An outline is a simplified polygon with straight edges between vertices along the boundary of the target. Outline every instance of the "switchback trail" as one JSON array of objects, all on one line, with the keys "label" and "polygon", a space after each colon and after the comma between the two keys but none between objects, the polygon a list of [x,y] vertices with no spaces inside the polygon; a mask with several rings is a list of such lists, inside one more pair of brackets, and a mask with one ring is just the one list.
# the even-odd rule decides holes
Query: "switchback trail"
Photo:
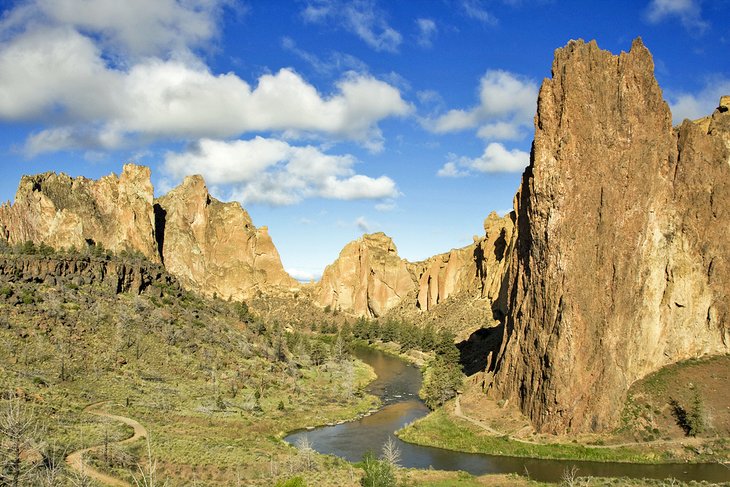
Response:
[{"label": "switchback trail", "polygon": [[[84,474],[93,479],[106,485],[116,487],[130,487],[129,483],[108,475],[95,469],[88,465],[83,463],[83,455],[87,453],[103,447],[103,443],[72,452],[65,459],[66,463],[73,469]],[[90,405],[85,408],[84,412],[106,418],[123,423],[133,428],[134,432],[132,436],[124,440],[116,442],[110,443],[119,445],[131,443],[141,438],[149,436],[146,428],[134,419],[111,414],[98,410],[99,407],[109,401],[101,401]]]}]

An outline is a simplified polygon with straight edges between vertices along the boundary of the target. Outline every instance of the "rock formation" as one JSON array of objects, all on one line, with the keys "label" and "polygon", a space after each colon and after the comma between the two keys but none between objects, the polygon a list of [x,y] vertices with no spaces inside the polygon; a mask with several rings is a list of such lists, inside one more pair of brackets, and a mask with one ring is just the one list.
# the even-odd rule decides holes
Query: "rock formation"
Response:
[{"label": "rock formation", "polygon": [[400,302],[416,286],[405,262],[399,257],[392,239],[383,233],[367,234],[345,246],[334,263],[326,267],[315,293],[317,301],[322,305],[364,316],[374,317],[381,316],[386,311]]},{"label": "rock formation", "polygon": [[286,274],[266,227],[254,228],[248,213],[237,203],[222,203],[209,195],[201,176],[188,177],[179,187],[155,201],[148,168],[128,163],[119,178],[113,174],[95,181],[81,177],[72,178],[64,174],[49,173],[23,177],[13,205],[6,204],[0,207],[0,233],[12,244],[28,241],[46,244],[57,249],[73,247],[82,249],[91,244],[99,244],[116,253],[126,250],[139,251],[152,262],[163,262],[168,271],[180,279],[187,287],[211,296],[215,293],[224,298],[242,299],[259,289],[271,286],[293,286],[296,282]]},{"label": "rock formation", "polygon": [[65,281],[78,285],[93,285],[114,293],[134,293],[153,292],[159,296],[169,293],[178,294],[181,290],[178,282],[159,265],[141,260],[134,262],[113,259],[73,255],[48,256],[26,255],[17,256],[9,255],[0,256],[0,282],[33,282],[56,286]]},{"label": "rock formation", "polygon": [[484,237],[474,237],[474,243],[468,246],[435,256],[414,265],[414,272],[418,279],[418,293],[415,306],[423,310],[432,310],[436,304],[441,303],[451,296],[467,291],[481,298],[489,298],[490,302],[497,301],[500,287],[506,265],[505,253],[512,236],[513,226],[510,214],[502,219],[493,211],[484,222]]},{"label": "rock formation", "polygon": [[[379,317],[392,310],[401,317],[412,319],[416,310],[430,311],[451,297],[460,296],[471,301],[485,298],[481,308],[490,309],[498,300],[501,282],[506,268],[507,245],[511,239],[513,226],[511,214],[501,219],[496,213],[491,213],[484,223],[485,234],[481,237],[474,237],[474,243],[430,258],[420,262],[411,263],[399,257],[391,238],[382,233],[367,235],[345,246],[336,261],[325,269],[321,281],[316,285],[315,299],[320,305],[361,316]],[[472,331],[480,326],[481,322],[468,324]]]},{"label": "rock formation", "polygon": [[247,212],[237,202],[223,203],[210,196],[204,181],[200,176],[185,177],[184,183],[155,201],[158,219],[164,222],[163,238],[160,242],[164,263],[167,269],[184,283],[210,296],[216,294],[221,297],[239,300],[249,297],[255,290],[273,286],[296,286],[295,282],[284,270],[278,253],[265,227],[255,228]]},{"label": "rock formation", "polygon": [[133,250],[140,252],[151,261],[159,262],[160,258],[155,238],[153,208],[153,192],[149,168],[128,164],[124,166],[121,177],[111,174],[96,181],[82,177],[72,178],[64,174],[47,173],[22,177],[13,205],[4,204],[0,209],[0,229],[9,243],[19,243],[29,241],[46,244],[54,248],[73,247],[81,249],[92,243],[99,244],[112,251]]},{"label": "rock formation", "polygon": [[559,433],[601,430],[614,426],[628,388],[634,381],[669,363],[710,353],[727,353],[730,271],[730,112],[718,108],[705,126],[688,121],[673,130],[671,114],[654,77],[652,56],[637,38],[629,52],[615,56],[599,49],[594,42],[573,41],[555,53],[551,79],[544,80],[539,96],[531,161],[515,199],[516,227],[505,290],[508,299],[504,338],[496,366],[494,387],[498,396],[516,401],[540,431]]}]

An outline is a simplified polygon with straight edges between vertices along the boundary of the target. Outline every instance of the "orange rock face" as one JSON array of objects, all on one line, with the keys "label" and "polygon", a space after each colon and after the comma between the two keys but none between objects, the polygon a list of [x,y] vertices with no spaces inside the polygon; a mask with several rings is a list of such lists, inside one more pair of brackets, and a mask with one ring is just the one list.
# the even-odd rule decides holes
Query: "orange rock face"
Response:
[{"label": "orange rock face", "polygon": [[687,121],[674,130],[670,112],[654,77],[652,57],[639,39],[628,52],[615,56],[592,43],[573,42],[556,51],[551,78],[545,80],[540,91],[532,157],[515,200],[516,226],[505,292],[508,297],[505,333],[495,372],[496,393],[517,402],[539,430],[557,433],[602,430],[615,426],[628,387],[636,380],[669,363],[703,354],[728,352],[728,290],[730,286],[730,112],[717,109],[706,127]]},{"label": "orange rock face", "polygon": [[469,290],[481,298],[488,298],[492,303],[498,300],[501,283],[506,267],[507,244],[511,241],[513,226],[510,214],[501,219],[496,213],[491,213],[484,222],[485,235],[481,237],[474,237],[474,244],[432,257],[421,263],[415,264],[415,273],[418,278],[418,292],[416,305],[419,309],[428,310],[452,296]]},{"label": "orange rock face", "polygon": [[153,193],[149,168],[127,164],[119,177],[113,174],[94,181],[82,177],[72,178],[64,174],[47,173],[34,176],[24,176],[21,180],[13,206],[6,204],[0,207],[0,224],[9,243],[21,243],[29,240],[58,248],[74,246],[80,249],[91,243],[100,244],[111,251],[137,250],[154,262],[160,261],[154,230]]},{"label": "orange rock face", "polygon": [[326,268],[315,292],[316,300],[322,305],[363,316],[375,317],[383,315],[386,311],[399,303],[416,285],[408,269],[406,262],[398,256],[396,248],[391,239],[383,233],[367,234],[344,247],[336,261]]},{"label": "orange rock face", "polygon": [[266,227],[256,228],[247,212],[237,202],[223,203],[210,196],[201,176],[186,177],[182,184],[156,201],[157,211],[164,220],[164,238],[161,243],[163,261],[168,271],[179,278],[184,283],[210,296],[214,294],[226,299],[230,297],[235,300],[247,298],[255,291],[264,289],[268,286],[296,286],[295,282],[284,270],[278,253],[269,235]]},{"label": "orange rock face", "polygon": [[225,298],[241,299],[269,286],[294,287],[295,282],[284,270],[277,251],[265,227],[255,228],[248,214],[238,203],[223,203],[211,197],[201,176],[188,177],[181,186],[155,201],[148,168],[127,163],[120,177],[111,174],[96,181],[51,173],[22,177],[14,204],[0,206],[0,230],[11,244],[24,242],[28,240],[58,248],[76,247],[81,250],[91,243],[100,244],[111,251],[136,250],[153,262],[163,262],[168,271],[180,279],[187,287],[211,296],[215,294]]}]

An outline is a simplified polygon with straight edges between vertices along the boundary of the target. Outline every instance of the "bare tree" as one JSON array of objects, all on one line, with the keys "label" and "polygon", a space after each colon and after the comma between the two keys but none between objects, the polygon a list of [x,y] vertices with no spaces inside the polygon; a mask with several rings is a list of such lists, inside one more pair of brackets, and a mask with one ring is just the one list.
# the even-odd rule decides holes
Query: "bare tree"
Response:
[{"label": "bare tree", "polygon": [[301,436],[297,441],[296,446],[299,452],[299,456],[301,460],[301,466],[303,470],[313,470],[315,466],[314,454],[315,452],[312,444],[307,436]]},{"label": "bare tree", "polygon": [[[28,453],[37,452],[33,447],[38,434],[38,425],[33,411],[19,397],[13,397],[4,404],[0,414],[0,437],[2,454],[0,476],[0,483],[14,487],[21,485],[26,485],[25,480],[31,476],[36,466],[32,458],[40,455],[28,455]],[[24,460],[24,456],[32,457]]]},{"label": "bare tree", "polygon": [[145,468],[138,464],[138,470],[140,474],[140,478],[133,476],[136,487],[164,487],[167,485],[167,481],[160,481],[157,474],[157,460],[153,458],[151,451],[151,443],[148,435],[147,440],[147,463]]},{"label": "bare tree", "polygon": [[383,445],[381,458],[385,461],[389,463],[392,467],[396,468],[400,466],[401,457],[401,453],[393,437],[389,435],[387,442]]}]

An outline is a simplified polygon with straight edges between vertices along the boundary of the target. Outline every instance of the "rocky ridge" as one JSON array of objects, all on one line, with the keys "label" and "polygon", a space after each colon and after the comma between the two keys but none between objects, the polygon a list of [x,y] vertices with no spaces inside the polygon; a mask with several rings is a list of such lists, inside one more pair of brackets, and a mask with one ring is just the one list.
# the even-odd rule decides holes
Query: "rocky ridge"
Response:
[{"label": "rocky ridge", "polygon": [[90,244],[101,244],[104,248],[117,252],[128,250],[139,251],[152,262],[160,262],[160,256],[155,236],[155,221],[153,209],[153,192],[149,168],[126,163],[119,178],[113,174],[97,180],[91,180],[83,177],[73,178],[64,174],[47,173],[22,177],[13,205],[7,204],[0,205],[0,231],[3,237],[12,244],[31,241],[37,244],[43,243],[55,248],[75,247],[80,250]]},{"label": "rocky ridge", "polygon": [[126,163],[120,177],[113,174],[95,181],[82,177],[72,178],[64,174],[47,173],[22,178],[14,203],[0,206],[0,233],[11,245],[30,241],[60,249],[72,247],[81,250],[90,245],[100,246],[114,252],[137,251],[152,262],[161,263],[186,286],[208,296],[243,299],[270,286],[296,286],[295,281],[286,274],[266,227],[256,228],[247,212],[237,203],[222,203],[211,196],[200,176],[189,177],[177,188],[155,201],[149,168]]},{"label": "rocky ridge", "polygon": [[606,430],[615,425],[626,391],[634,381],[663,366],[686,358],[729,351],[728,313],[730,277],[730,112],[722,106],[704,123],[685,122],[676,129],[653,73],[653,60],[639,38],[628,52],[617,56],[599,49],[595,42],[573,41],[555,53],[551,79],[544,80],[539,96],[533,152],[515,200],[516,226],[505,287],[508,299],[504,335],[494,374],[495,396],[514,401],[540,431],[558,433]]},{"label": "rocky ridge", "polygon": [[[391,238],[382,233],[370,234],[346,245],[335,262],[326,268],[320,281],[315,285],[314,298],[318,304],[359,316],[379,317],[389,313],[413,319],[418,311],[432,311],[451,297],[459,295],[462,301],[482,300],[480,308],[487,310],[498,301],[501,281],[506,267],[507,244],[511,239],[513,226],[511,214],[502,218],[492,212],[484,222],[484,236],[474,236],[474,242],[468,246],[437,255],[423,261],[412,263],[399,257],[395,246]],[[481,326],[479,321],[466,326],[472,328]]]},{"label": "rocky ridge", "polygon": [[0,282],[43,283],[53,287],[65,283],[69,283],[76,286],[88,285],[101,287],[113,293],[130,293],[134,294],[151,293],[161,296],[166,292],[177,295],[181,290],[179,283],[160,265],[143,260],[133,261],[98,257],[67,255],[42,256],[34,255],[0,255]]}]

